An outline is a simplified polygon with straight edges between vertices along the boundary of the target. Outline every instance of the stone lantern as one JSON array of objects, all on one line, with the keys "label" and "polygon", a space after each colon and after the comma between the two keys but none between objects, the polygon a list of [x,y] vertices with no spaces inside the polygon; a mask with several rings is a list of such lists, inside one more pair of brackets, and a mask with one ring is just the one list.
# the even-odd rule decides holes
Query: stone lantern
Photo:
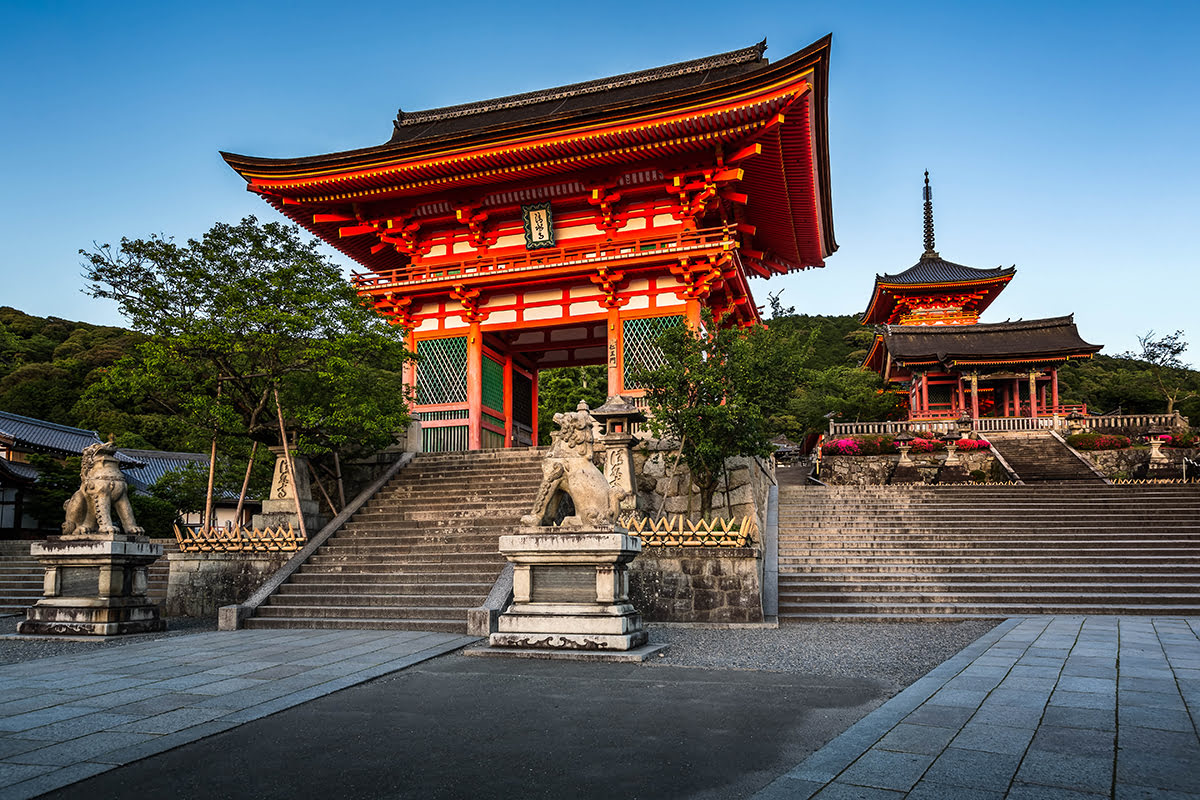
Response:
[{"label": "stone lantern", "polygon": [[637,486],[633,467],[632,446],[635,439],[631,431],[633,424],[646,422],[646,416],[625,398],[618,395],[608,398],[604,404],[589,413],[601,424],[606,452],[604,473],[610,487],[624,493],[619,505],[623,512],[634,512],[637,507]]},{"label": "stone lantern", "polygon": [[960,483],[967,482],[970,477],[957,452],[959,437],[957,431],[951,431],[941,437],[947,449],[947,457],[943,462],[937,478],[939,483]]},{"label": "stone lantern", "polygon": [[910,432],[906,430],[895,436],[893,440],[900,453],[900,458],[889,482],[895,484],[918,483],[924,482],[915,464],[908,455],[912,442],[916,437]]},{"label": "stone lantern", "polygon": [[1080,412],[1076,410],[1067,415],[1067,421],[1068,435],[1074,435],[1083,432],[1084,428],[1084,422],[1085,416]]},{"label": "stone lantern", "polygon": [[970,435],[974,428],[974,418],[964,409],[956,420],[958,439],[966,438]]},{"label": "stone lantern", "polygon": [[944,466],[952,466],[960,464],[960,460],[957,454],[958,442],[961,437],[957,433],[952,431],[947,433],[941,438],[947,449],[947,456],[944,462]]},{"label": "stone lantern", "polygon": [[1163,443],[1162,438],[1170,432],[1167,429],[1159,427],[1152,427],[1147,433],[1148,443],[1151,449],[1149,461],[1151,465],[1157,466],[1166,465],[1169,461],[1167,456],[1161,452],[1161,447]]}]

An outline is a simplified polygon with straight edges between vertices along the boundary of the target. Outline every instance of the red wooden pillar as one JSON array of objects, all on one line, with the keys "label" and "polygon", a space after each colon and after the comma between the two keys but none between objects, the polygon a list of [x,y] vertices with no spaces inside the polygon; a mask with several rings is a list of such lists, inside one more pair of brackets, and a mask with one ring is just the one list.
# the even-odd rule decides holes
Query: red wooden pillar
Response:
[{"label": "red wooden pillar", "polygon": [[687,325],[693,330],[698,330],[701,323],[701,309],[699,300],[695,299],[687,299],[685,307],[685,316]]},{"label": "red wooden pillar", "polygon": [[966,408],[965,395],[962,376],[960,373],[957,377],[957,400],[958,406],[957,410],[960,415]]},{"label": "red wooden pillar", "polygon": [[1051,393],[1053,410],[1057,415],[1059,408],[1059,390],[1057,368],[1051,370]]},{"label": "red wooden pillar", "polygon": [[1019,378],[1012,378],[1012,387],[1010,396],[1012,397],[1012,408],[1010,416],[1017,417],[1021,416],[1021,403],[1020,382]]},{"label": "red wooden pillar", "polygon": [[513,358],[511,353],[505,354],[503,383],[504,403],[503,411],[505,419],[505,438],[504,447],[509,448],[513,447],[514,422],[513,417]]},{"label": "red wooden pillar", "polygon": [[618,306],[608,309],[607,328],[607,395],[610,397],[618,395],[623,391],[623,324]]},{"label": "red wooden pillar", "polygon": [[972,373],[971,378],[971,406],[973,419],[979,419],[978,380],[978,373]]},{"label": "red wooden pillar", "polygon": [[532,380],[531,402],[532,406],[531,415],[532,434],[531,435],[533,448],[538,446],[538,385],[539,375],[538,371],[534,369],[531,376]]},{"label": "red wooden pillar", "polygon": [[921,393],[920,397],[921,401],[921,408],[922,412],[928,412],[929,407],[928,400],[928,373],[923,373],[921,377]]},{"label": "red wooden pillar", "polygon": [[482,337],[479,322],[471,322],[467,342],[467,387],[468,419],[468,450],[482,450]]},{"label": "red wooden pillar", "polygon": [[1028,377],[1029,397],[1030,417],[1038,417],[1038,394],[1036,382],[1037,372],[1031,370]]}]

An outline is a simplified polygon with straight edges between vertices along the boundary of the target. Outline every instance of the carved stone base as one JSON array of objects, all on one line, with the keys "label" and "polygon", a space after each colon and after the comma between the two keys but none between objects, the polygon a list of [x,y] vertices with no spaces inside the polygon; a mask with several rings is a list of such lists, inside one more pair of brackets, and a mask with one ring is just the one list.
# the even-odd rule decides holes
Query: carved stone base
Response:
[{"label": "carved stone base", "polygon": [[498,631],[488,638],[491,647],[557,650],[622,651],[637,648],[648,641],[641,617],[628,601],[629,586],[627,564],[641,551],[641,541],[620,528],[565,530],[561,528],[523,528],[519,535],[500,537],[499,549],[513,564],[513,604],[497,621]]},{"label": "carved stone base", "polygon": [[18,632],[24,634],[63,634],[114,635],[160,631],[167,629],[157,605],[146,596],[146,567],[163,555],[163,547],[151,543],[144,537],[119,537],[102,540],[85,540],[50,537],[44,542],[33,543],[30,554],[45,565],[44,597],[26,611],[26,619],[18,625]]}]

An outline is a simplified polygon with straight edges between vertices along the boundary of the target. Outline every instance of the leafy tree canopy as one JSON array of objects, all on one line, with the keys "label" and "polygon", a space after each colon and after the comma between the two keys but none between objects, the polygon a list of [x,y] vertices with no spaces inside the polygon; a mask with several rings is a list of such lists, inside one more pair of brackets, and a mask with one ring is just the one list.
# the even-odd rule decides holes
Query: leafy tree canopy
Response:
[{"label": "leafy tree canopy", "polygon": [[700,493],[702,515],[711,515],[713,496],[725,471],[726,459],[739,456],[766,456],[771,452],[769,418],[780,410],[796,383],[803,355],[784,334],[761,326],[746,328],[720,324],[706,311],[701,331],[694,331],[682,325],[670,327],[656,341],[664,356],[660,367],[639,372],[634,376],[647,390],[647,400],[653,415],[650,425],[655,434],[680,441],[682,456]]},{"label": "leafy tree canopy", "polygon": [[160,235],[82,251],[89,295],[115,300],[134,330],[148,337],[133,353],[106,370],[86,391],[84,403],[93,415],[119,415],[124,402],[148,399],[163,411],[186,422],[197,437],[209,435],[278,444],[279,438],[273,394],[278,387],[289,433],[301,452],[316,453],[349,447],[371,450],[386,445],[407,422],[407,405],[400,372],[408,356],[400,332],[363,302],[313,240],[303,241],[295,227],[246,218],[236,225],[217,224],[200,239],[181,245]]}]

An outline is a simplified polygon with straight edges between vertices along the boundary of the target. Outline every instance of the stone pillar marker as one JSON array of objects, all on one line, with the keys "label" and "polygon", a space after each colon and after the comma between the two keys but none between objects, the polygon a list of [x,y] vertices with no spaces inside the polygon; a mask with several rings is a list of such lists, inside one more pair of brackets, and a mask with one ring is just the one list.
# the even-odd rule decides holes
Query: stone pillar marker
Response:
[{"label": "stone pillar marker", "polygon": [[147,597],[146,567],[163,555],[163,547],[151,543],[137,524],[127,495],[127,487],[116,457],[116,448],[110,443],[93,444],[83,451],[80,489],[65,503],[66,518],[62,527],[62,535],[32,544],[30,554],[45,566],[43,598],[26,611],[26,619],[17,626],[20,634],[63,634],[110,635],[161,631],[167,628],[157,605]]},{"label": "stone pillar marker", "polygon": [[646,416],[622,396],[612,396],[601,406],[589,412],[602,425],[604,432],[603,438],[606,449],[604,474],[612,490],[621,492],[620,509],[624,512],[633,512],[637,510],[636,482],[633,470],[632,446],[635,440],[631,432],[632,425],[646,421]]},{"label": "stone pillar marker", "polygon": [[284,448],[280,446],[268,447],[275,457],[274,473],[269,497],[263,501],[261,513],[253,516],[252,527],[259,529],[286,527],[289,523],[295,529],[299,529],[296,498],[299,497],[299,505],[308,530],[312,532],[319,530],[322,524],[318,503],[313,499],[307,458],[293,453],[291,458],[295,466],[295,475],[289,468]]}]

